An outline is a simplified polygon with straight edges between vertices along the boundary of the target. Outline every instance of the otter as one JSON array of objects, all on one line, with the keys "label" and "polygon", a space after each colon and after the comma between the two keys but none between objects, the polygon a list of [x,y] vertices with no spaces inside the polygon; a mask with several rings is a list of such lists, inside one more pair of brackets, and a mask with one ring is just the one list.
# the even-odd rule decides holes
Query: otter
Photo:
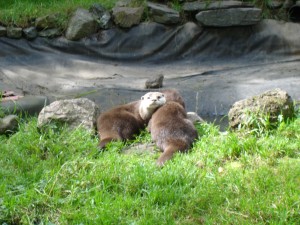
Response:
[{"label": "otter", "polygon": [[158,92],[148,92],[139,100],[115,107],[101,114],[100,115],[97,120],[97,128],[100,140],[99,145],[99,149],[105,148],[108,143],[114,140],[124,140],[133,139],[134,135],[139,133],[140,130],[145,128],[155,110],[159,107],[165,104],[166,100],[163,93]]},{"label": "otter", "polygon": [[185,103],[183,98],[179,92],[178,90],[174,89],[167,89],[163,90],[158,90],[165,95],[166,100],[166,102],[173,101],[174,101],[182,105],[185,110]]},{"label": "otter", "polygon": [[157,109],[150,120],[147,128],[150,131],[152,139],[156,144],[163,152],[161,156],[158,158],[157,163],[158,166],[163,166],[166,161],[172,158],[173,154],[179,151],[182,152],[186,152],[191,146],[193,142],[197,139],[198,135],[197,131],[193,123],[187,118],[187,114],[183,106],[179,103],[175,101],[167,101],[164,105]]}]

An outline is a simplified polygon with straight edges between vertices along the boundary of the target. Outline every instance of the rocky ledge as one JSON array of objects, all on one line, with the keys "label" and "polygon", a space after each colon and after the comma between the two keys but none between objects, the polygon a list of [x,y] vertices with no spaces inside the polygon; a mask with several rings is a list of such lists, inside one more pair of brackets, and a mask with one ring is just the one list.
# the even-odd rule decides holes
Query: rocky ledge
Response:
[{"label": "rocky ledge", "polygon": [[116,3],[115,7],[110,11],[106,10],[103,6],[97,3],[92,4],[89,10],[80,8],[75,11],[69,21],[66,29],[62,31],[59,27],[59,14],[47,15],[35,19],[31,27],[24,28],[8,26],[9,27],[0,26],[0,37],[4,36],[18,39],[23,37],[30,40],[38,36],[52,38],[63,35],[69,40],[75,41],[97,32],[102,29],[108,29],[117,26],[123,29],[128,29],[144,21],[145,19],[151,21],[167,25],[173,25],[180,24],[188,20],[195,21],[203,26],[223,27],[234,26],[247,26],[257,24],[261,19],[262,10],[255,7],[252,3],[243,1],[230,0],[218,1],[220,0],[204,1],[200,0],[196,1],[184,0],[180,1],[181,13],[177,11],[165,4],[153,2],[146,2],[146,4],[137,7],[129,0],[124,0]]}]

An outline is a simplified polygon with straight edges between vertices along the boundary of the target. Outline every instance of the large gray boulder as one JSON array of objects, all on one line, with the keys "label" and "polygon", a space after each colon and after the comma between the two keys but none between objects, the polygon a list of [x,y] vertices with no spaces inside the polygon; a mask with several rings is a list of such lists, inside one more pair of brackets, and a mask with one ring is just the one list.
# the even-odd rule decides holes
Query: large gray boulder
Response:
[{"label": "large gray boulder", "polygon": [[96,126],[96,120],[99,114],[100,114],[100,110],[98,106],[92,101],[86,98],[80,98],[74,99],[62,100],[56,101],[47,106],[43,108],[39,114],[38,119],[38,128],[48,127],[46,125],[53,123],[66,124],[72,129],[82,126],[91,132],[95,132]]},{"label": "large gray boulder", "polygon": [[97,23],[94,18],[92,14],[87,10],[79,8],[74,13],[69,22],[65,35],[68,40],[78,40],[82,38],[86,37],[96,32],[97,27]]},{"label": "large gray boulder", "polygon": [[123,28],[129,28],[140,23],[144,10],[144,8],[142,7],[117,7],[119,6],[112,8],[112,13],[115,24]]},{"label": "large gray boulder", "polygon": [[208,10],[199,12],[196,16],[197,21],[199,21],[201,25],[205,26],[220,27],[238,26],[253,25],[258,23],[261,19],[261,14],[262,10],[258,8],[230,8],[228,9],[224,9]]},{"label": "large gray boulder", "polygon": [[268,115],[270,122],[274,122],[278,121],[278,116],[282,114],[285,119],[294,117],[294,105],[292,99],[287,92],[280,89],[273,89],[275,90],[270,90],[256,96],[236,102],[233,105],[230,109],[228,114],[229,124],[230,128],[236,128],[240,126],[246,124],[252,126],[249,123],[250,117],[256,116],[261,118]]},{"label": "large gray boulder", "polygon": [[165,5],[151,2],[148,2],[147,5],[149,10],[149,14],[153,20],[155,22],[163,24],[176,24],[180,22],[180,16],[179,12],[173,9],[172,9]]}]

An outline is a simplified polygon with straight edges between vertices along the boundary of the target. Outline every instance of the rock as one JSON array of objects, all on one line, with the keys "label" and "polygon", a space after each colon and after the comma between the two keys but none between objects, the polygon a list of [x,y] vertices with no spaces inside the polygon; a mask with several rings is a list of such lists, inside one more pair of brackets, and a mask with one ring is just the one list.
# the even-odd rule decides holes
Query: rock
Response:
[{"label": "rock", "polygon": [[261,19],[261,14],[262,10],[258,8],[231,8],[229,9],[222,9],[212,10],[202,11],[197,14],[196,15],[196,19],[204,26],[223,27],[234,26],[238,26],[253,25],[258,23]]},{"label": "rock", "polygon": [[205,1],[201,1],[185,2],[182,7],[185,12],[203,11],[205,10],[222,9],[230,8],[245,7],[254,7],[254,4],[250,2],[246,2],[231,0],[227,0],[229,1],[211,1],[207,2]]},{"label": "rock", "polygon": [[50,14],[52,15],[47,15],[42,17],[38,17],[35,21],[35,26],[40,30],[54,28],[57,26],[59,14]]},{"label": "rock", "polygon": [[151,78],[146,81],[145,86],[146,89],[157,88],[161,88],[163,86],[163,82],[164,76],[161,74],[156,76],[152,78]]},{"label": "rock", "polygon": [[205,121],[195,112],[187,112],[187,117],[193,124],[200,123],[204,123]]},{"label": "rock", "polygon": [[6,36],[7,32],[7,31],[6,27],[0,26],[0,37],[5,36]]},{"label": "rock", "polygon": [[69,40],[78,40],[85,37],[90,35],[96,32],[97,27],[97,23],[94,18],[92,14],[87,10],[78,8],[80,9],[76,10],[69,23],[66,32],[66,38]]},{"label": "rock", "polygon": [[38,34],[36,27],[31,27],[23,29],[23,33],[25,38],[29,40],[32,40],[36,38]]},{"label": "rock", "polygon": [[14,115],[8,115],[3,118],[0,118],[0,135],[2,134],[6,134],[11,133],[17,130],[18,126],[18,116]]},{"label": "rock", "polygon": [[50,28],[52,29],[47,29],[39,32],[38,35],[41,37],[52,38],[57,37],[61,35],[61,31],[57,28]]},{"label": "rock", "polygon": [[115,5],[117,7],[130,7],[132,4],[132,0],[119,0],[121,1],[117,1]]},{"label": "rock", "polygon": [[240,125],[247,124],[249,120],[249,117],[255,115],[259,117],[269,116],[270,122],[274,122],[278,121],[278,116],[283,114],[284,119],[291,118],[294,116],[294,107],[292,98],[288,94],[287,92],[280,89],[273,89],[275,90],[270,90],[263,93],[257,96],[253,96],[253,97],[236,102],[233,105],[230,109],[228,114],[229,124],[230,128],[236,128]]},{"label": "rock", "polygon": [[20,39],[22,36],[22,28],[12,27],[7,27],[7,37],[16,39]]},{"label": "rock", "polygon": [[96,20],[98,24],[98,29],[107,29],[111,27],[112,27],[112,18],[109,12],[104,7],[97,3],[95,3],[90,7],[89,12],[92,13]]},{"label": "rock", "polygon": [[278,9],[282,7],[283,6],[283,2],[278,0],[270,0],[272,1],[268,1],[267,4],[268,8],[273,9]]},{"label": "rock", "polygon": [[294,4],[294,0],[285,0],[283,4],[283,8],[286,9],[287,9],[291,8]]},{"label": "rock", "polygon": [[114,7],[113,10],[113,16],[115,24],[123,28],[129,28],[140,23],[144,10],[144,8],[142,7]]},{"label": "rock", "polygon": [[159,151],[155,144],[153,143],[138,143],[124,148],[122,149],[122,153],[125,154],[139,155],[148,154],[152,155],[157,153]]},{"label": "rock", "polygon": [[158,23],[165,24],[176,24],[180,22],[180,16],[179,12],[166,6],[166,5],[156,3],[148,2],[147,5],[149,9],[149,14],[154,21]]},{"label": "rock", "polygon": [[100,112],[99,107],[92,101],[86,98],[79,98],[77,99],[72,99],[56,101],[47,106],[43,108],[39,114],[38,119],[38,128],[42,128],[47,126],[48,124],[55,123],[65,123],[72,129],[82,126],[92,133],[94,133],[96,129],[96,120]]}]

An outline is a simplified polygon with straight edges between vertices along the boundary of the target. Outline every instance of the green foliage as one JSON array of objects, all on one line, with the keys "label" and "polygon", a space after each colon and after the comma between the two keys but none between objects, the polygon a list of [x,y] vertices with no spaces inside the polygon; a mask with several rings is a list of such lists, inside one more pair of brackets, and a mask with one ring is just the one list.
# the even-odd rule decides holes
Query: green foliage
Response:
[{"label": "green foliage", "polygon": [[182,5],[180,1],[181,0],[174,0],[169,2],[172,2],[170,3],[170,7],[179,12],[183,11],[182,10]]},{"label": "green foliage", "polygon": [[243,118],[242,123],[238,125],[238,130],[243,132],[247,132],[254,135],[259,136],[263,136],[273,132],[276,128],[284,127],[289,120],[292,120],[298,116],[298,112],[296,111],[294,116],[292,117],[294,118],[285,118],[281,113],[277,116],[273,115],[274,116],[271,116],[262,111],[259,111],[255,113],[251,111],[246,111],[243,116]]},{"label": "green foliage", "polygon": [[151,137],[145,130],[131,142],[115,142],[110,144],[107,151],[99,152],[97,148],[98,138],[81,129],[70,131],[65,126],[46,129],[42,132],[36,129],[37,118],[21,121],[20,131],[9,137],[0,136],[0,224],[153,224],[297,224],[300,218],[299,188],[300,182],[300,118],[286,123],[267,135],[256,136],[250,133],[235,132],[229,131],[222,134],[217,126],[209,124],[196,125],[201,136],[188,154],[178,154],[161,169],[155,166],[155,161],[159,154],[124,154],[120,153],[123,148],[138,143],[150,143]]}]

